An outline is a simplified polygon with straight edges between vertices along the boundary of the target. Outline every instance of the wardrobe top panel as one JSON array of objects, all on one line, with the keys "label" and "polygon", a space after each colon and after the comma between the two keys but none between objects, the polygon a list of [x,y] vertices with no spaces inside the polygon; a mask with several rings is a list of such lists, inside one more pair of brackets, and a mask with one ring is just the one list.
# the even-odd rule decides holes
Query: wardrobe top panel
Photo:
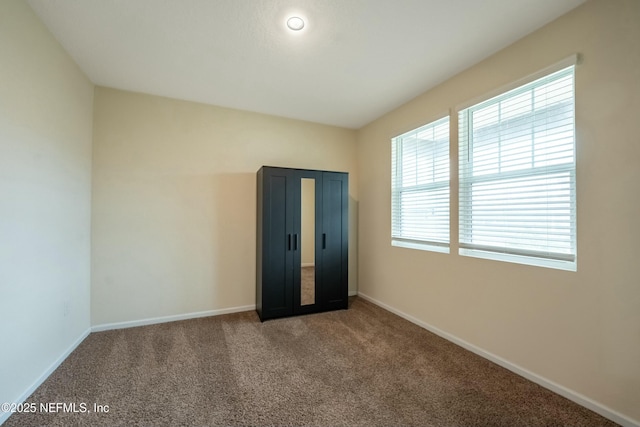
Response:
[{"label": "wardrobe top panel", "polygon": [[261,170],[266,169],[273,169],[288,170],[307,171],[324,172],[328,172],[341,173],[348,174],[348,172],[341,171],[321,170],[315,169],[293,168],[288,167],[270,166],[265,165],[260,168],[258,172]]}]

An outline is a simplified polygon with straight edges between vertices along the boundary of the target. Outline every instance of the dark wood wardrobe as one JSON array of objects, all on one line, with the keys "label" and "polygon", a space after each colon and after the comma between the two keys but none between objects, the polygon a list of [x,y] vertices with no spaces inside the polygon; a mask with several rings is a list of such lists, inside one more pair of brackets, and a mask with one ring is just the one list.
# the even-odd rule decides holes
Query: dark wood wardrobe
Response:
[{"label": "dark wood wardrobe", "polygon": [[257,172],[257,228],[256,309],[261,320],[307,313],[348,308],[348,173],[271,167],[264,166]]}]

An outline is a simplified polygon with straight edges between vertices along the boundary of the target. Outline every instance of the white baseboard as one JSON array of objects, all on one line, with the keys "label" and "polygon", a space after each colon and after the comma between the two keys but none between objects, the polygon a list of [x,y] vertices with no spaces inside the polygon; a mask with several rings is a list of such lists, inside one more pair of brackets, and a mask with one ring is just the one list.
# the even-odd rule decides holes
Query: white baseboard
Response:
[{"label": "white baseboard", "polygon": [[[23,394],[12,402],[18,404],[23,403],[61,364],[79,345],[90,333],[91,329],[87,329],[38,377],[23,393]],[[0,412],[0,426],[13,414],[11,412]]]},{"label": "white baseboard", "polygon": [[349,291],[348,294],[348,296],[354,296],[358,295],[358,292],[356,291]]},{"label": "white baseboard", "polygon": [[625,427],[640,427],[640,421],[635,420],[581,394],[532,372],[522,367],[472,344],[440,329],[392,307],[358,291],[358,296],[395,314],[437,335],[466,349],[505,368],[529,380],[601,415]]},{"label": "white baseboard", "polygon": [[91,327],[91,332],[98,332],[110,330],[119,329],[149,325],[177,321],[205,317],[255,310],[257,306],[253,305],[248,305],[244,306],[234,307],[223,309],[211,310],[191,313],[143,319],[131,321],[120,322],[97,325]]}]

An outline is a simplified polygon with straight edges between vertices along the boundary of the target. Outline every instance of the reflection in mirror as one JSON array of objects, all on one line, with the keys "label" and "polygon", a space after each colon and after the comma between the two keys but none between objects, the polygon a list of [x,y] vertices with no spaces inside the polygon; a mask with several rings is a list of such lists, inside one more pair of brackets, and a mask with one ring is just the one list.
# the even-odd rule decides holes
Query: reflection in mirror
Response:
[{"label": "reflection in mirror", "polygon": [[301,276],[301,305],[311,305],[315,303],[315,179],[309,178],[302,178],[301,181]]}]

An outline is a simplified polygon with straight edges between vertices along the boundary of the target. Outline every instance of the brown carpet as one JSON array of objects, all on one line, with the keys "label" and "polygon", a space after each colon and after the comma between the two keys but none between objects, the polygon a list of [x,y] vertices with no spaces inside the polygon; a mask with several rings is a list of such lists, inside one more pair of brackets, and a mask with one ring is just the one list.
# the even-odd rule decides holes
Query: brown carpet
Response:
[{"label": "brown carpet", "polygon": [[612,422],[384,310],[361,299],[353,298],[347,310],[260,322],[255,312],[249,312],[91,334],[26,402],[51,402],[86,403],[91,410],[94,404],[109,405],[109,413],[13,414],[5,426],[62,425],[114,426],[119,425],[287,425],[330,426],[614,426]]}]

